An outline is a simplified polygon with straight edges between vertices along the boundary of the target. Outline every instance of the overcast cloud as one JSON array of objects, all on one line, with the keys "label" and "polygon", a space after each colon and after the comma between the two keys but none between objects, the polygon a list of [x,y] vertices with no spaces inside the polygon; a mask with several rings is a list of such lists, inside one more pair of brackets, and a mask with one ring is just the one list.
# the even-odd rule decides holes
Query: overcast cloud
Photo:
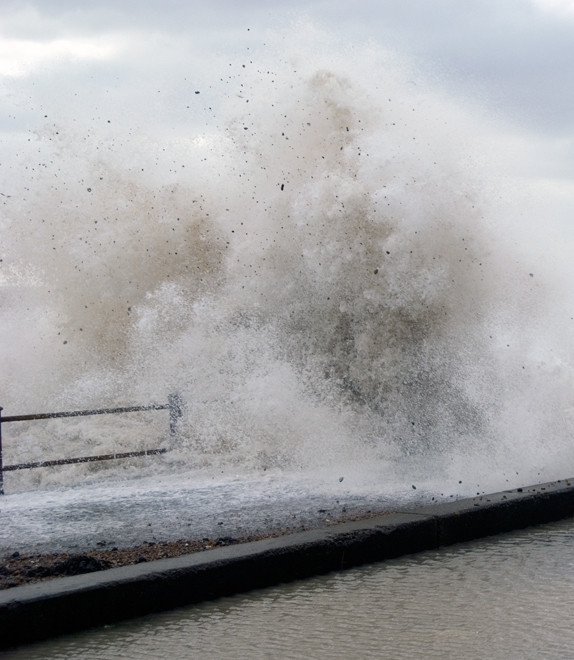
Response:
[{"label": "overcast cloud", "polygon": [[466,93],[484,94],[495,107],[520,122],[525,121],[538,130],[554,133],[573,128],[574,82],[571,67],[574,57],[574,3],[563,0],[416,0],[294,1],[274,4],[260,0],[241,1],[217,0],[212,2],[173,0],[163,1],[101,0],[96,3],[79,3],[74,0],[41,0],[36,2],[4,1],[0,7],[1,63],[3,73],[21,70],[40,63],[33,52],[49,57],[49,49],[38,46],[53,44],[53,56],[58,54],[57,40],[91,40],[94,59],[105,54],[114,38],[136,33],[151,35],[163,34],[176,40],[183,36],[203,47],[219,48],[239,39],[246,28],[278,27],[302,12],[318,23],[350,38],[370,38],[414,56]]},{"label": "overcast cloud", "polygon": [[[373,41],[415,60],[419,71],[468,104],[475,105],[498,121],[510,139],[520,138],[529,144],[526,169],[535,177],[560,183],[566,194],[572,194],[574,107],[574,2],[570,0],[446,0],[294,0],[275,4],[262,0],[213,0],[209,2],[174,0],[100,0],[96,4],[72,0],[3,1],[0,5],[0,137],[12,143],[14,134],[38,129],[42,119],[58,110],[62,122],[76,113],[87,112],[125,122],[131,116],[134,126],[144,121],[140,110],[159,109],[146,118],[157,117],[158,130],[176,130],[181,118],[176,110],[170,112],[170,89],[189,85],[189,89],[207,83],[208,67],[226,53],[247,48],[265,40],[266,29],[277,29],[304,14],[321,28],[350,41]],[[4,164],[10,159],[10,149],[4,146]]]}]

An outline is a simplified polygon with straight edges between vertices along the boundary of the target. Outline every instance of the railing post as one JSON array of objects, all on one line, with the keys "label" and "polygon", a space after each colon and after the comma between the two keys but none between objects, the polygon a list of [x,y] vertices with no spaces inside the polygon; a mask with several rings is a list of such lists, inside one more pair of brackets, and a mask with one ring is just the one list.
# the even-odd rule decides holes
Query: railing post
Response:
[{"label": "railing post", "polygon": [[178,423],[182,415],[182,398],[177,394],[168,395],[169,414],[170,436],[175,439],[178,434]]},{"label": "railing post", "polygon": [[0,405],[0,495],[4,494],[3,471],[2,445],[2,411],[3,409]]}]

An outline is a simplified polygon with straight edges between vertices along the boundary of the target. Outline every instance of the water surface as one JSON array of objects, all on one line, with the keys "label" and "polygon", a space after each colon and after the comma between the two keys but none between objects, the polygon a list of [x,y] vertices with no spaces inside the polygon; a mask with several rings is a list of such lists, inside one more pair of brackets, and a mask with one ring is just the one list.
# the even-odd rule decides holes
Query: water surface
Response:
[{"label": "water surface", "polygon": [[252,658],[441,658],[490,659],[567,658],[574,647],[573,607],[574,603],[574,523],[570,520],[412,556],[189,607],[59,639],[6,653],[8,660],[62,659],[75,658],[106,660],[118,658],[200,657],[224,659]]}]

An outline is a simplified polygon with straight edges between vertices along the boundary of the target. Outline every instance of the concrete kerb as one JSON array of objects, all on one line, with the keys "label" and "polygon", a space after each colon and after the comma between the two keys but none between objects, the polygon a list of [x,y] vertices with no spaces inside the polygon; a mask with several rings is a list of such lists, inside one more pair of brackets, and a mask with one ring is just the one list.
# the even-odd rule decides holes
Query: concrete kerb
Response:
[{"label": "concrete kerb", "polygon": [[0,591],[0,649],[198,602],[361,565],[574,516],[574,479],[560,481],[414,509],[408,512],[392,513],[370,519],[339,524],[326,528],[215,549],[171,559],[167,559],[28,585]]}]

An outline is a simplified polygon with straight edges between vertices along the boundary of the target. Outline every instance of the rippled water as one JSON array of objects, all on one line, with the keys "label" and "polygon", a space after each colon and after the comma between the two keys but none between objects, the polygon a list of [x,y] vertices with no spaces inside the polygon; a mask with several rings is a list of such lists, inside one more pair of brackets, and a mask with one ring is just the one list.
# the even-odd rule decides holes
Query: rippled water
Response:
[{"label": "rippled water", "polygon": [[6,655],[10,660],[62,658],[104,659],[121,658],[197,657],[212,658],[424,658],[568,658],[574,647],[574,571],[574,524],[572,520],[421,554],[182,609],[17,650]]}]

